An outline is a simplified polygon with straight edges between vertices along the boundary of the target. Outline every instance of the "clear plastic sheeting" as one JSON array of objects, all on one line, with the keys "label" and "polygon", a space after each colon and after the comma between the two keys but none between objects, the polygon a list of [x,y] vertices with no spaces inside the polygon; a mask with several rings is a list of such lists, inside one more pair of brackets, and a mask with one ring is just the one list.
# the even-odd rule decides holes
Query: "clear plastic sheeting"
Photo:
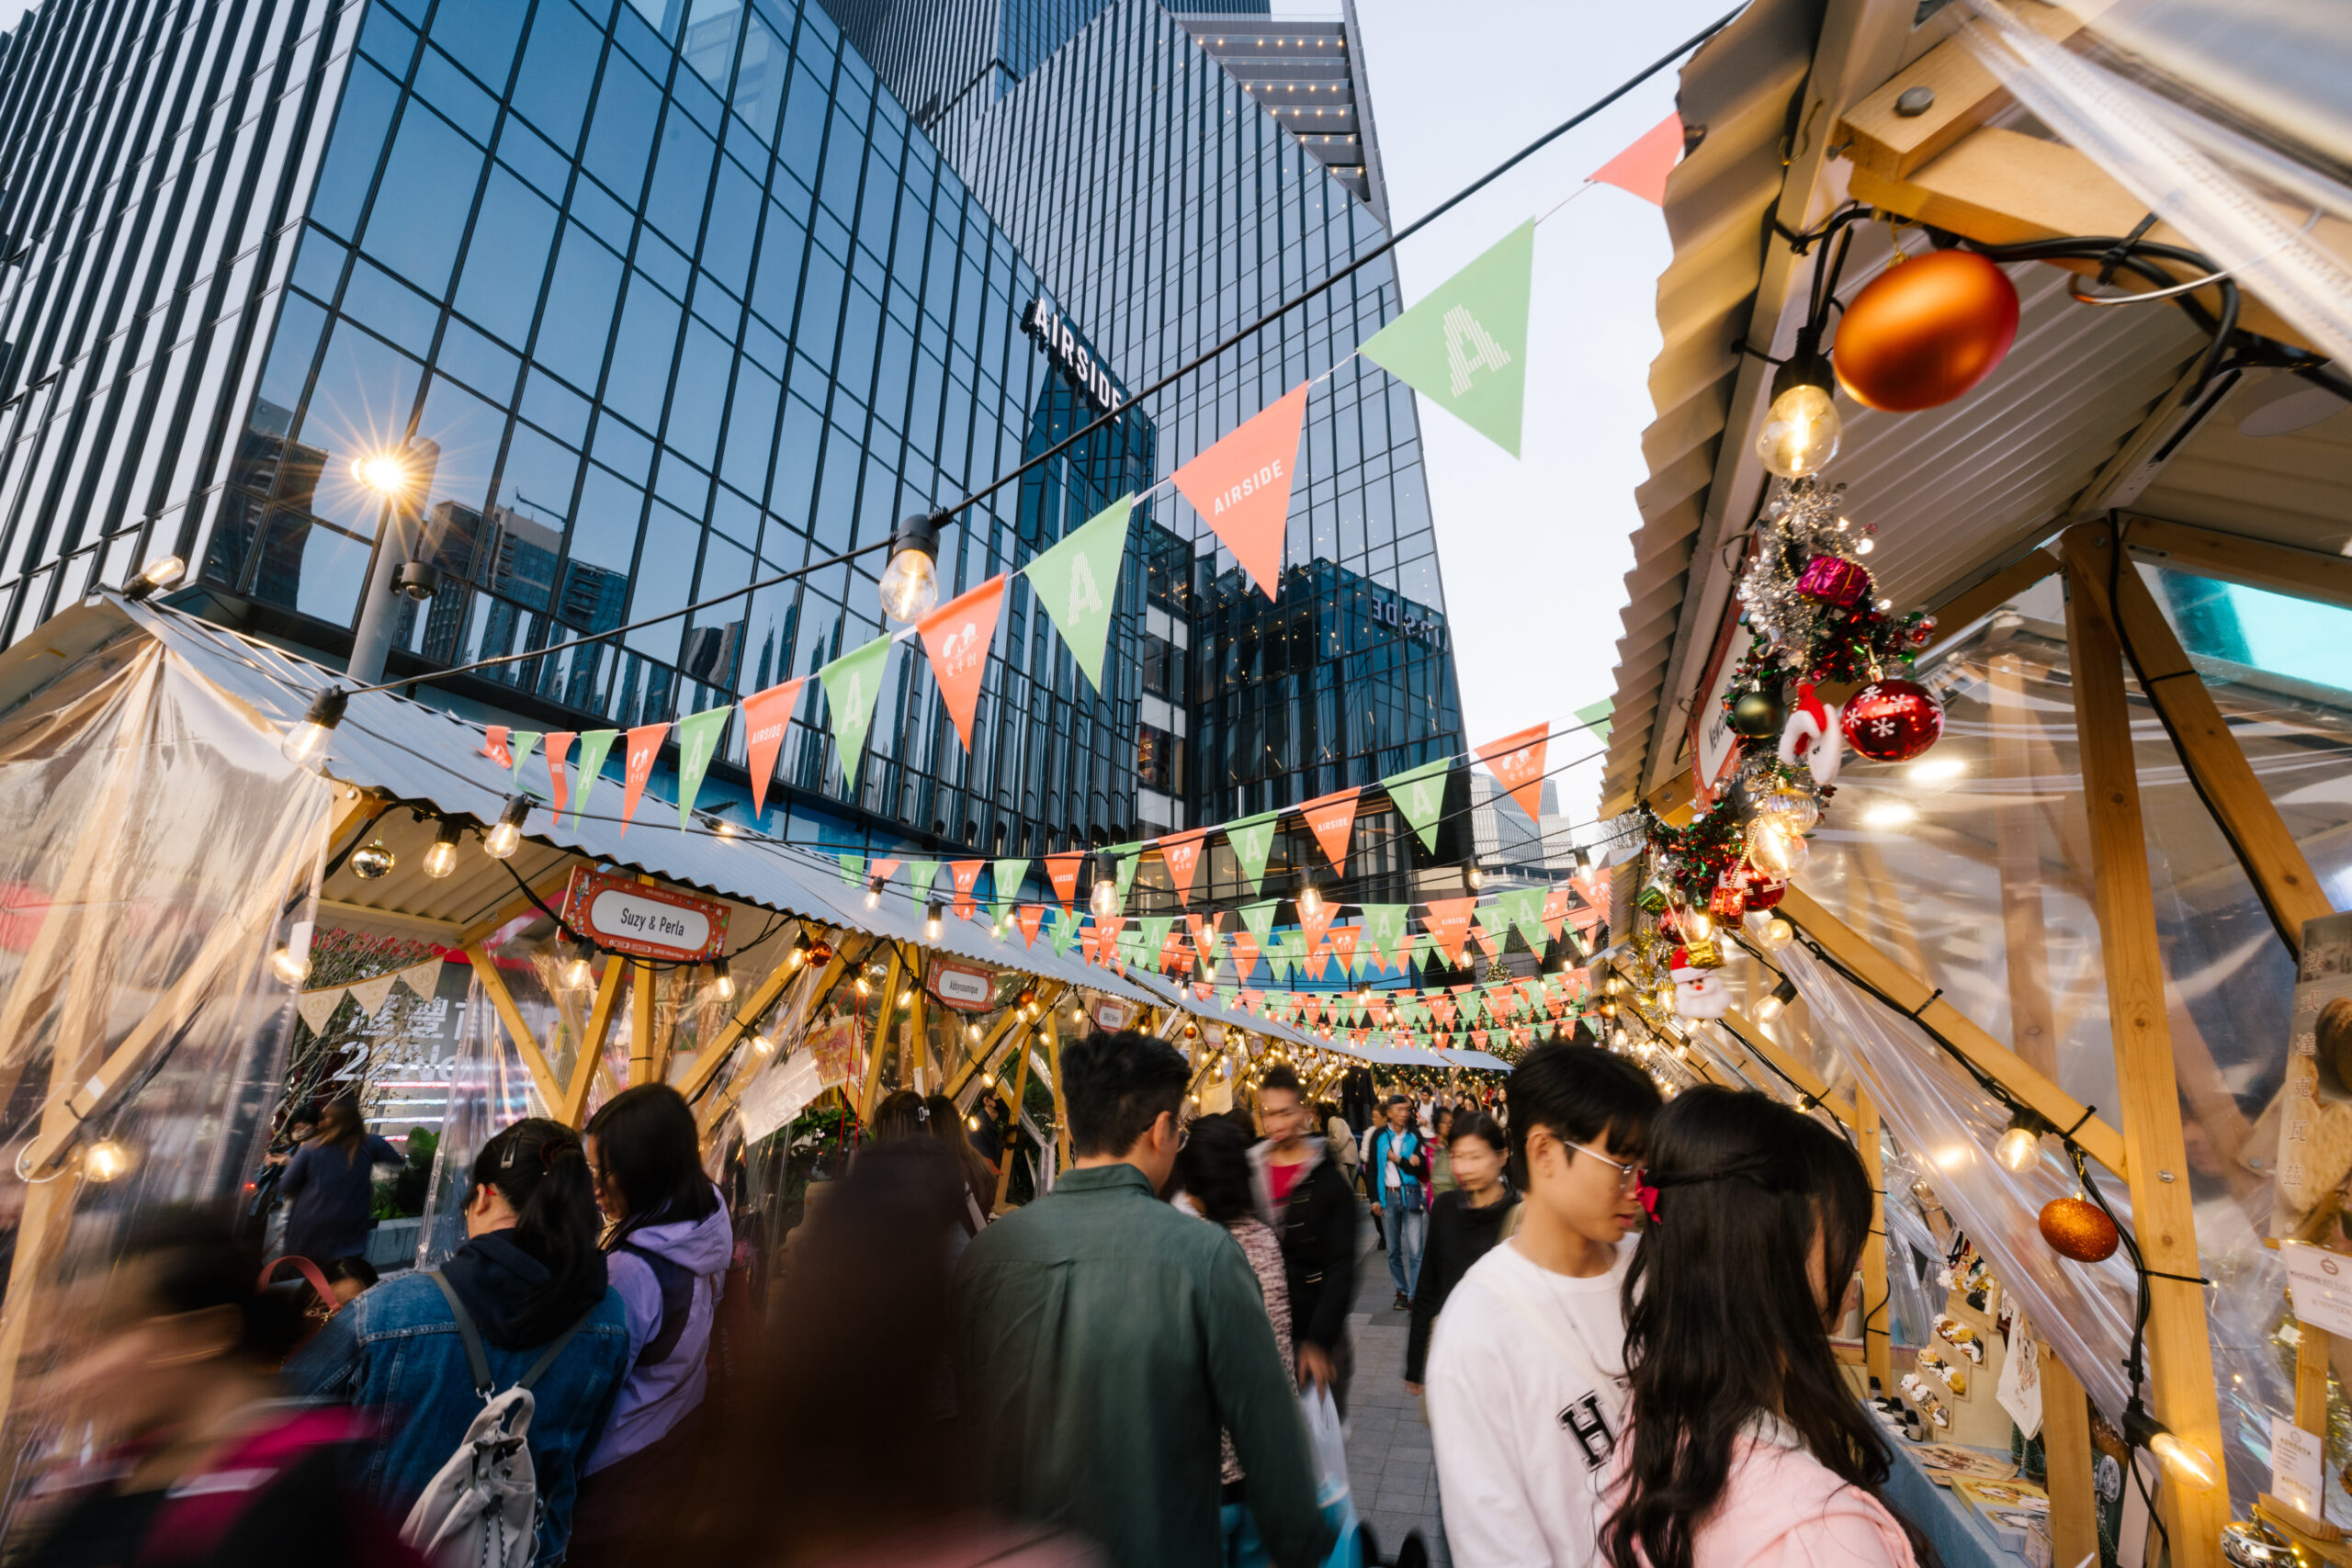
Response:
[{"label": "clear plastic sheeting", "polygon": [[[83,1352],[115,1250],[131,1227],[178,1204],[234,1201],[257,1168],[313,921],[312,896],[335,792],[283,761],[273,731],[151,641],[136,636],[68,650],[35,635],[0,659],[0,1143],[13,1168],[0,1175],[17,1240],[0,1316],[0,1400],[10,1466],[34,1467],[106,1438],[103,1412],[74,1408],[40,1385],[14,1383],[17,1366],[56,1365]],[[18,1495],[27,1469],[0,1477],[6,1498]]]},{"label": "clear plastic sheeting", "polygon": [[531,1077],[478,978],[469,989],[453,1066],[447,1116],[435,1158],[419,1230],[416,1268],[431,1269],[446,1260],[466,1239],[463,1213],[474,1162],[490,1138],[518,1119],[549,1114],[532,1084]]}]

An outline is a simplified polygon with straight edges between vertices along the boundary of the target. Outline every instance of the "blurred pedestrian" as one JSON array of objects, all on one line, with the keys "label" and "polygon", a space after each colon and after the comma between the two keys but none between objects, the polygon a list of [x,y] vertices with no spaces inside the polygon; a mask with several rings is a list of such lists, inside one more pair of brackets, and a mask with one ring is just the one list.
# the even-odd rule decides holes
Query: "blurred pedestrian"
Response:
[{"label": "blurred pedestrian", "polygon": [[565,1560],[580,1471],[611,1420],[631,1358],[628,1314],[622,1293],[609,1285],[591,1175],[579,1134],[553,1120],[529,1117],[489,1138],[473,1163],[462,1201],[467,1240],[436,1271],[410,1270],[368,1290],[335,1316],[288,1364],[285,1380],[292,1391],[385,1413],[384,1427],[366,1455],[358,1478],[390,1516],[404,1518],[483,1408],[456,1314],[461,1306],[481,1341],[493,1390],[510,1389],[555,1348],[535,1383],[527,1444],[537,1487],[537,1562],[550,1568]]},{"label": "blurred pedestrian", "polygon": [[1232,1237],[1159,1202],[1184,1137],[1178,1122],[1190,1076],[1184,1056],[1167,1042],[1140,1033],[1095,1034],[1064,1051],[1060,1078],[1074,1159],[1050,1193],[989,1227],[971,1244],[956,1271],[954,1310],[957,1387],[982,1498],[1012,1516],[1077,1530],[1102,1543],[1119,1568],[1195,1567],[1216,1560],[1220,1537],[1219,1430],[1228,1430],[1246,1473],[1244,1495],[1272,1559],[1283,1568],[1318,1564],[1335,1542],[1320,1511],[1305,1423],[1250,1267]]},{"label": "blurred pedestrian", "polygon": [[1658,1114],[1649,1138],[1645,1179],[1656,1218],[1641,1236],[1627,1280],[1626,1364],[1631,1382],[1630,1433],[1620,1452],[1616,1506],[1600,1537],[1608,1568],[1792,1568],[1822,1562],[1851,1568],[1912,1568],[1936,1561],[1921,1531],[1892,1509],[1883,1495],[1892,1463],[1885,1438],[1855,1398],[1830,1345],[1829,1325],[1871,1233],[1871,1190],[1860,1158],[1828,1127],[1762,1095],[1703,1085],[1682,1093]]},{"label": "blurred pedestrian", "polygon": [[323,1265],[345,1258],[364,1257],[375,1222],[372,1215],[375,1168],[401,1166],[403,1156],[382,1136],[368,1132],[356,1096],[338,1096],[324,1109],[315,1136],[292,1154],[277,1189],[290,1207],[284,1237],[284,1252]]},{"label": "blurred pedestrian", "polygon": [[954,1156],[967,1192],[963,1220],[968,1235],[977,1235],[987,1224],[995,1198],[996,1171],[971,1144],[953,1100],[943,1094],[926,1098],[927,1131]]},{"label": "blurred pedestrian", "polygon": [[[1431,1113],[1432,1131],[1430,1142],[1431,1208],[1433,1213],[1435,1200],[1454,1190],[1456,1185],[1451,1153],[1452,1134],[1450,1129],[1456,1114],[1451,1108],[1440,1105]],[[1426,1260],[1427,1244],[1425,1239],[1424,1255]]]},{"label": "blurred pedestrian", "polygon": [[1410,1125],[1412,1101],[1407,1094],[1393,1093],[1386,1103],[1386,1122],[1369,1136],[1364,1156],[1365,1176],[1374,1188],[1382,1214],[1391,1279],[1395,1289],[1394,1310],[1408,1311],[1417,1280],[1426,1225],[1427,1143]]},{"label": "blurred pedestrian", "polygon": [[1552,1043],[1528,1051],[1510,1074],[1510,1100],[1519,1115],[1509,1134],[1522,1197],[1515,1234],[1471,1265],[1446,1296],[1427,1359],[1426,1397],[1448,1543],[1458,1568],[1549,1563],[1557,1568],[1596,1568],[1611,1456],[1624,1425],[1623,1284],[1642,1209],[1634,1179],[1660,1098],[1653,1080],[1627,1059],[1593,1047]]},{"label": "blurred pedestrian", "polygon": [[[868,1149],[792,1234],[797,1267],[776,1284],[770,1305],[780,1331],[746,1353],[741,1393],[713,1412],[690,1483],[667,1503],[663,1529],[637,1561],[662,1568],[1100,1568],[1101,1559],[1083,1540],[983,1508],[941,1357],[932,1352],[949,1302],[949,1253],[934,1240],[956,1180],[953,1161],[925,1140],[898,1140]],[[978,1442],[995,1442],[1000,1434],[976,1432]]]},{"label": "blurred pedestrian", "polygon": [[597,1203],[608,1228],[604,1242],[608,1280],[624,1300],[630,1365],[610,1423],[584,1465],[570,1557],[585,1567],[628,1561],[639,1533],[665,1515],[689,1476],[707,1384],[710,1340],[734,1238],[719,1192],[703,1170],[695,1115],[675,1089],[659,1083],[635,1086],[608,1100],[588,1122],[583,1145]]},{"label": "blurred pedestrian", "polygon": [[271,1373],[303,1331],[298,1296],[260,1288],[261,1247],[234,1239],[225,1216],[189,1211],[161,1214],[142,1224],[110,1258],[94,1315],[90,1348],[43,1384],[42,1395],[81,1407],[119,1440],[86,1462],[40,1480],[22,1505],[9,1545],[16,1568],[103,1568],[130,1563],[231,1568],[277,1559],[292,1541],[329,1561],[377,1568],[422,1562],[400,1544],[393,1523],[344,1482],[340,1460],[369,1437],[369,1423],[349,1410],[297,1410],[277,1398]]},{"label": "blurred pedestrian", "polygon": [[1294,1343],[1299,1377],[1329,1387],[1340,1412],[1345,1413],[1353,1361],[1346,1318],[1352,1303],[1357,1238],[1355,1203],[1324,1139],[1308,1135],[1314,1119],[1292,1068],[1279,1065],[1266,1071],[1258,1091],[1263,1142],[1250,1152],[1259,1214],[1281,1237],[1290,1306],[1286,1329]]},{"label": "blurred pedestrian", "polygon": [[1464,1110],[1451,1116],[1451,1161],[1458,1184],[1454,1190],[1439,1195],[1432,1205],[1425,1251],[1413,1303],[1404,1381],[1408,1393],[1422,1393],[1431,1331],[1450,1294],[1466,1272],[1501,1240],[1519,1199],[1504,1177],[1508,1138],[1498,1124],[1481,1111]]}]

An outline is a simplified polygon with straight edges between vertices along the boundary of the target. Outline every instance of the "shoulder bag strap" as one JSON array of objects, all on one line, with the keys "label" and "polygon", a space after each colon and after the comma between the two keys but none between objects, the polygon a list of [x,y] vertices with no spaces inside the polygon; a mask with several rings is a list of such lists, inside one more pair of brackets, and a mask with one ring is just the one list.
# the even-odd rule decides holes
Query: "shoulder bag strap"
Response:
[{"label": "shoulder bag strap", "polygon": [[478,1330],[462,1301],[440,1270],[426,1270],[426,1277],[434,1281],[447,1302],[466,1351],[477,1394],[486,1401],[492,1396],[493,1384],[484,1348]]},{"label": "shoulder bag strap", "polygon": [[592,1305],[588,1312],[549,1345],[537,1360],[514,1386],[527,1391],[548,1371],[574,1338],[591,1321],[598,1307]]}]

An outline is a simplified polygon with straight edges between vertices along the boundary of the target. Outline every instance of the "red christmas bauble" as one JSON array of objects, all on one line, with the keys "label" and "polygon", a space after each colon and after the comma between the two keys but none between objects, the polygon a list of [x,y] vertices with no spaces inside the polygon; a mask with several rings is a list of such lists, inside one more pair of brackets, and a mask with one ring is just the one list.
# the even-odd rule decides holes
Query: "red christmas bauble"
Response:
[{"label": "red christmas bauble", "polygon": [[1939,739],[1944,716],[1938,700],[1921,685],[1908,680],[1888,679],[1871,682],[1853,695],[1843,707],[1839,720],[1848,744],[1865,758],[1883,762],[1902,761],[1919,755]]},{"label": "red christmas bauble", "polygon": [[2038,1226],[2046,1243],[2061,1255],[2077,1261],[2095,1263],[2106,1259],[2117,1250],[2120,1239],[2115,1224],[2098,1205],[2079,1198],[2067,1197],[2053,1200],[2041,1211]]},{"label": "red christmas bauble", "polygon": [[1750,881],[1747,890],[1747,908],[1751,911],[1770,910],[1782,900],[1788,888],[1787,880],[1773,880],[1755,875]]},{"label": "red christmas bauble", "polygon": [[1940,405],[1964,395],[1996,367],[2012,345],[2019,322],[2019,303],[2014,286],[1996,264],[1973,251],[1936,251],[1887,269],[1855,298],[1839,322],[1832,355],[1837,380],[1848,394],[1870,408],[1890,412],[1913,412]]}]

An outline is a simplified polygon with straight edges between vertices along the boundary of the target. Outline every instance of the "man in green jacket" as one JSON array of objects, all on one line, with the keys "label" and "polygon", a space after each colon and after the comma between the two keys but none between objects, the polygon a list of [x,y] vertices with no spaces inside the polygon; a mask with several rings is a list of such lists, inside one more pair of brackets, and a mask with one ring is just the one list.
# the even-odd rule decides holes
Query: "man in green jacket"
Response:
[{"label": "man in green jacket", "polygon": [[1183,1056],[1165,1042],[1137,1033],[1096,1034],[1063,1053],[1063,1091],[1075,1160],[1049,1194],[983,1231],[963,1254],[955,1278],[956,1359],[962,1412],[987,1500],[1018,1517],[1066,1527],[1099,1541],[1116,1568],[1193,1568],[1220,1561],[1220,1427],[1229,1430],[1247,1476],[1243,1486],[1261,1537],[1279,1568],[1312,1568],[1335,1544],[1320,1512],[1307,1433],[1254,1273],[1230,1235],[1159,1201],[1184,1135],[1179,1119],[1189,1076]]}]

